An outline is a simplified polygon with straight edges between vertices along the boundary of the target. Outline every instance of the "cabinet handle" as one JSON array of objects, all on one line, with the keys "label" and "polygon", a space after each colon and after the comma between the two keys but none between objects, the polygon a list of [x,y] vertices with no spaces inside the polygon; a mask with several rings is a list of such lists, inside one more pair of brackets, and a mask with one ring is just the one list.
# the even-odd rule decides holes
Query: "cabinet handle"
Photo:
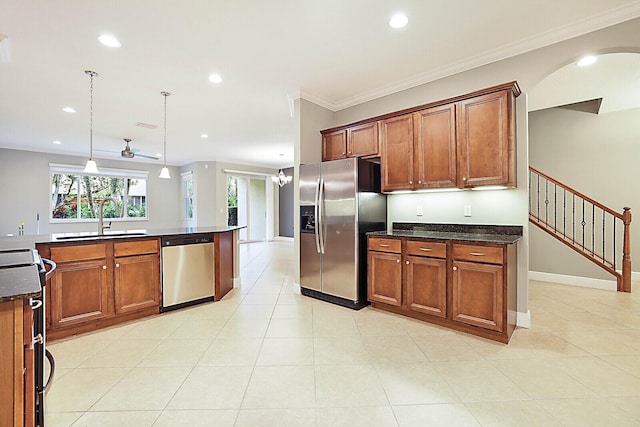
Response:
[{"label": "cabinet handle", "polygon": [[407,259],[406,264],[407,265],[411,264],[410,263]]},{"label": "cabinet handle", "polygon": [[454,266],[453,269],[453,271],[457,271],[457,267]]},{"label": "cabinet handle", "polygon": [[400,262],[399,258],[398,260],[396,260],[397,263],[401,263]]},{"label": "cabinet handle", "polygon": [[432,248],[424,248],[420,247],[419,249],[420,251],[429,252],[433,250]]},{"label": "cabinet handle", "polygon": [[33,337],[32,340],[32,344],[42,344],[44,343],[44,339],[42,335],[43,334],[38,334],[38,335]]},{"label": "cabinet handle", "polygon": [[388,244],[379,244],[380,247],[390,247],[390,245]]},{"label": "cabinet handle", "polygon": [[421,184],[422,183],[421,180],[418,180],[418,184]]},{"label": "cabinet handle", "polygon": [[470,252],[469,254],[473,256],[484,256],[484,253],[478,252]]},{"label": "cabinet handle", "polygon": [[465,181],[468,179],[465,177],[462,178],[464,182]]},{"label": "cabinet handle", "polygon": [[411,180],[410,179],[409,184],[413,184],[413,181]]},{"label": "cabinet handle", "polygon": [[106,264],[105,266],[104,264],[102,267],[103,270],[106,270],[107,268]]},{"label": "cabinet handle", "polygon": [[115,266],[117,267],[115,268],[118,268],[120,267],[120,264],[118,263],[117,262]]},{"label": "cabinet handle", "polygon": [[43,304],[42,300],[37,300],[31,299],[30,298],[29,303],[31,307],[34,311],[40,308]]}]

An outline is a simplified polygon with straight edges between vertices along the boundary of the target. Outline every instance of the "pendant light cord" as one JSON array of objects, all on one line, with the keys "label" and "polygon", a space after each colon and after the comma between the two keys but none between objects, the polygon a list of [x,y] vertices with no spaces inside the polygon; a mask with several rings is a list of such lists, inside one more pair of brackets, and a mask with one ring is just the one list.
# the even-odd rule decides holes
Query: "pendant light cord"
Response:
[{"label": "pendant light cord", "polygon": [[93,148],[92,136],[93,120],[93,81],[94,77],[98,76],[98,73],[89,70],[85,70],[85,74],[90,75],[90,155],[89,160],[92,160]]},{"label": "pendant light cord", "polygon": [[163,156],[164,166],[166,169],[166,138],[167,116],[167,97],[171,94],[168,92],[161,92],[161,93],[164,97],[164,131],[163,152]]}]

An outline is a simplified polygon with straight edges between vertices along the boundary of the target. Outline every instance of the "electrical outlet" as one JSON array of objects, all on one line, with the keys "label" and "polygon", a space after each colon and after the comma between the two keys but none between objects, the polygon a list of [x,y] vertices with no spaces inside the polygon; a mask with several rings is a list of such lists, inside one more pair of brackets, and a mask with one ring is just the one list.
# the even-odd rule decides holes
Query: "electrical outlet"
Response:
[{"label": "electrical outlet", "polygon": [[470,217],[472,216],[471,209],[471,205],[464,205],[464,216],[466,217]]},{"label": "electrical outlet", "polygon": [[417,206],[417,208],[416,215],[419,216],[423,216],[423,207],[421,206]]}]

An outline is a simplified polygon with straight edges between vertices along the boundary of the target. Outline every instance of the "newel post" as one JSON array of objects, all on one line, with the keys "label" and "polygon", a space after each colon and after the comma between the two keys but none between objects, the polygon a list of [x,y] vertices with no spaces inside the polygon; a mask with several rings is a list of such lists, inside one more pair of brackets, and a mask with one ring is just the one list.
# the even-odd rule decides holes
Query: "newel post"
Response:
[{"label": "newel post", "polygon": [[630,236],[630,225],[632,217],[629,207],[624,207],[623,217],[624,229],[623,249],[622,270],[622,283],[618,283],[618,291],[631,292],[631,258],[630,251],[631,247]]}]

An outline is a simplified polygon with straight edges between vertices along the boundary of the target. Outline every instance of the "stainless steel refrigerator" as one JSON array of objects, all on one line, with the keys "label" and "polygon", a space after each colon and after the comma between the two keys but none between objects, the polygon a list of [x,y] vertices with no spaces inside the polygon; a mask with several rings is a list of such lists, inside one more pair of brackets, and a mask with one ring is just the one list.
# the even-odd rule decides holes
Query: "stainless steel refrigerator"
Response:
[{"label": "stainless steel refrigerator", "polygon": [[300,282],[302,294],[355,309],[359,309],[367,305],[367,281],[366,232],[386,230],[386,196],[380,193],[380,165],[358,158],[344,159],[300,166],[299,181],[300,197]]}]

